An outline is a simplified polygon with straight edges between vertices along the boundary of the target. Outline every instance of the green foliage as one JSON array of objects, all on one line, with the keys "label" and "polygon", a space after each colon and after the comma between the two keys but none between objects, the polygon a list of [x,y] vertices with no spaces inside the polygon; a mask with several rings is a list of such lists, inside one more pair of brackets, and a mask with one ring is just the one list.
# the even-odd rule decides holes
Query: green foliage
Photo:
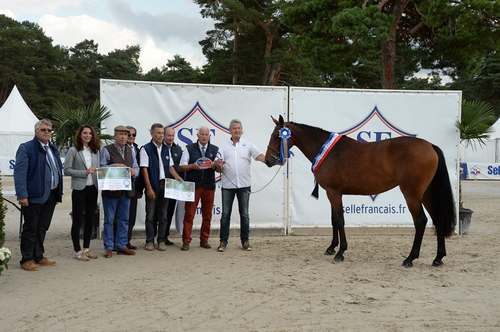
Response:
[{"label": "green foliage", "polygon": [[[165,64],[143,74],[139,63],[140,47],[136,45],[103,54],[98,53],[98,44],[92,40],[84,40],[69,48],[56,46],[38,25],[30,22],[18,22],[0,14],[0,98],[16,84],[36,115],[57,120],[69,132],[59,134],[61,143],[70,144],[72,135],[71,130],[82,121],[84,105],[92,104],[99,96],[99,78],[196,83],[282,85],[367,88],[393,87],[400,89],[462,89],[464,98],[485,101],[492,105],[498,117],[500,110],[500,2],[492,0],[451,1],[447,0],[240,0],[196,0],[202,16],[212,18],[214,26],[199,43],[208,62],[201,68],[194,68],[181,54],[165,60]],[[444,86],[438,73],[445,73],[453,81]],[[60,117],[61,108],[72,110],[78,114],[67,113],[68,119]],[[433,73],[429,79],[421,78],[422,69]]]},{"label": "green foliage", "polygon": [[75,100],[67,84],[71,77],[67,69],[67,51],[61,47],[52,45],[52,40],[44,34],[43,30],[36,24],[27,21],[20,23],[0,14],[0,85],[6,85],[10,88],[15,82],[31,108],[38,117],[50,117],[52,108],[58,100],[64,99],[69,102]]},{"label": "green foliage", "polygon": [[154,68],[144,75],[144,79],[148,81],[178,82],[191,83],[200,83],[202,80],[202,74],[201,70],[197,68],[193,68],[189,62],[184,58],[179,55],[175,55],[173,59],[168,61],[166,65],[162,69]]},{"label": "green foliage", "polygon": [[66,105],[58,104],[53,115],[55,123],[55,142],[60,147],[69,147],[73,145],[76,131],[80,126],[85,124],[93,127],[97,132],[101,139],[110,139],[110,137],[101,135],[102,130],[106,128],[101,127],[102,122],[111,116],[110,111],[104,106],[100,106],[96,100],[94,103],[88,106],[73,108]]},{"label": "green foliage", "polygon": [[492,52],[470,63],[470,68],[467,69],[468,74],[456,80],[451,86],[454,89],[463,90],[464,97],[468,99],[473,99],[473,98],[485,101],[491,104],[495,110],[496,117],[500,116],[500,51]]},{"label": "green foliage", "polygon": [[491,131],[491,125],[495,122],[496,118],[494,114],[492,106],[485,102],[473,100],[463,100],[462,106],[461,121],[456,123],[456,125],[459,130],[461,140],[466,142],[466,144],[476,144],[474,143],[484,144],[484,142],[488,138]]}]

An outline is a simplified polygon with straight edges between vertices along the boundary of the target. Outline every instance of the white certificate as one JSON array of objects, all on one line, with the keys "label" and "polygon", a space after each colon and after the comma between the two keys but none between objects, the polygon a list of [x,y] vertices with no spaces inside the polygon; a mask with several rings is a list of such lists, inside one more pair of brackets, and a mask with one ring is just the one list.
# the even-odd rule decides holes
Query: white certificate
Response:
[{"label": "white certificate", "polygon": [[167,178],[165,182],[165,198],[170,198],[175,199],[181,201],[185,201],[194,202],[195,196],[195,183],[186,181],[178,181],[174,179]]},{"label": "white certificate", "polygon": [[131,169],[127,167],[99,167],[97,171],[98,186],[99,190],[119,191],[120,190],[131,191]]}]

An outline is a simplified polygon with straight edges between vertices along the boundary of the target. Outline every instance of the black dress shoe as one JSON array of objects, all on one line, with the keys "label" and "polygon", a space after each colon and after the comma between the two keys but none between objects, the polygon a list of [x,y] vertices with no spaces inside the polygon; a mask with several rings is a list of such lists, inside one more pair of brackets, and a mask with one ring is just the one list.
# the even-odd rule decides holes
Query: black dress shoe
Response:
[{"label": "black dress shoe", "polygon": [[133,245],[130,243],[129,242],[126,246],[127,248],[133,250],[137,250],[137,247]]},{"label": "black dress shoe", "polygon": [[165,245],[170,246],[174,245],[174,243],[167,238],[165,241]]}]

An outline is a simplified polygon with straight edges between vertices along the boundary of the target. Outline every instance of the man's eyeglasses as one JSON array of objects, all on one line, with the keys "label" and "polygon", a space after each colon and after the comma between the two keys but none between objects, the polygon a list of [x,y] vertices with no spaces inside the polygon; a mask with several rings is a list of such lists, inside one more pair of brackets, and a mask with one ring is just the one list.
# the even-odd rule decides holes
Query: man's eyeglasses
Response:
[{"label": "man's eyeglasses", "polygon": [[130,134],[127,136],[132,137],[136,137],[136,136],[135,132],[134,134]]},{"label": "man's eyeglasses", "polygon": [[53,131],[53,129],[45,128],[40,128],[39,130],[43,132],[52,133]]}]

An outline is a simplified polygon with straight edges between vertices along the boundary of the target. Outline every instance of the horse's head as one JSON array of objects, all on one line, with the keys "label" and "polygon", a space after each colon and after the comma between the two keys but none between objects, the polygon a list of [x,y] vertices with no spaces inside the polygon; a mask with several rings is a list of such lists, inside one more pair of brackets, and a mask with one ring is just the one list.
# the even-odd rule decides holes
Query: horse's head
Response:
[{"label": "horse's head", "polygon": [[[280,143],[281,145],[280,131],[285,125],[284,118],[280,115],[278,120],[271,116],[272,119],[276,126],[271,134],[269,142],[267,148],[265,156],[265,162],[268,167],[271,167],[277,165],[282,165],[286,162],[280,158]],[[288,149],[291,145],[290,139]]]}]

